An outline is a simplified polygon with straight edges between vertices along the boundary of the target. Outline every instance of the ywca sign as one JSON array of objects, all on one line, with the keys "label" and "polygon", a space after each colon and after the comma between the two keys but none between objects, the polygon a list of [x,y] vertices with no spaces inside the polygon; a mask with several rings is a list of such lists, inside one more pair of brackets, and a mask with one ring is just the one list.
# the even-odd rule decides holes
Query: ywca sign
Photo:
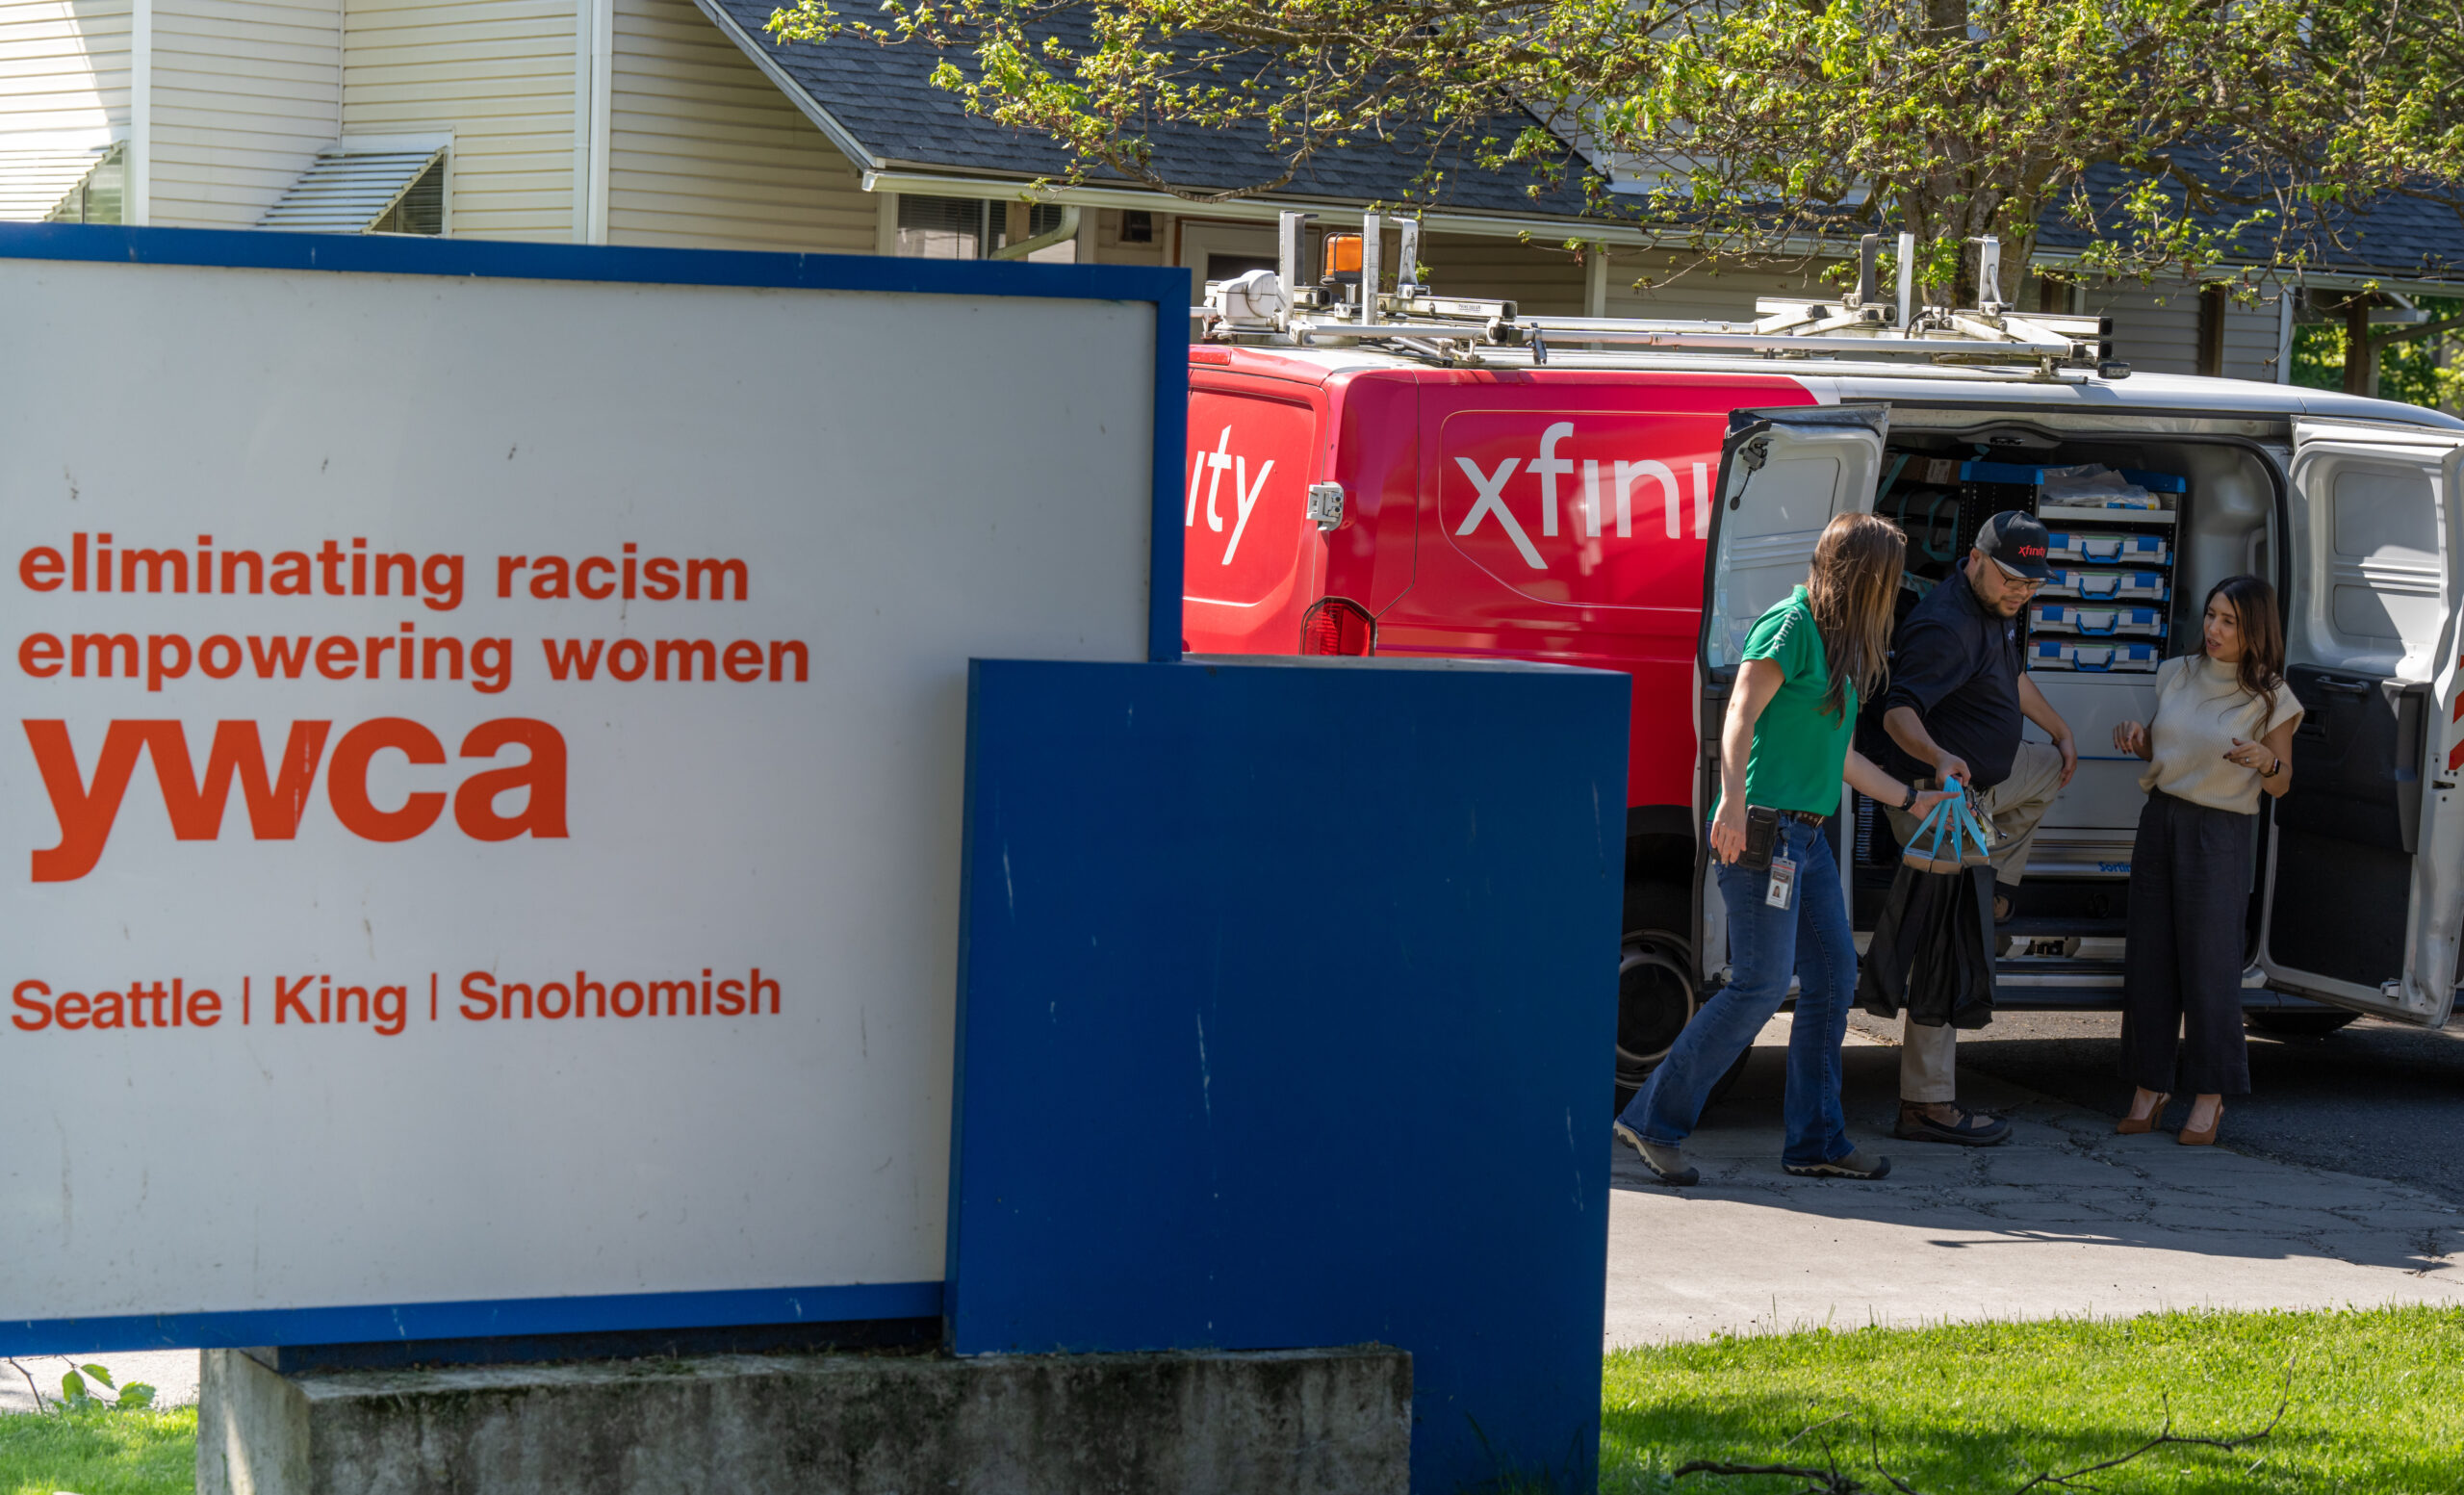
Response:
[{"label": "ywca sign", "polygon": [[[963,294],[971,269],[849,266],[890,284],[815,291],[810,262],[738,256],[660,255],[657,285],[559,277],[612,262],[566,250],[316,243],[316,271],[285,237],[111,234],[104,262],[7,257],[64,242],[0,236],[0,316],[13,330],[0,414],[0,656],[11,709],[0,729],[0,899],[10,931],[0,1077],[28,1124],[0,1148],[0,1349],[68,1342],[5,1325],[113,1322],[173,1342],[272,1342],[213,1316],[298,1309],[284,1334],[394,1338],[398,1312],[475,1302],[466,1333],[935,1313],[941,1272],[968,657],[1145,658],[1156,479],[1153,308],[1135,292],[1082,298]],[[252,266],[142,263],[229,242]],[[997,467],[1012,477],[990,487],[937,476]]]}]

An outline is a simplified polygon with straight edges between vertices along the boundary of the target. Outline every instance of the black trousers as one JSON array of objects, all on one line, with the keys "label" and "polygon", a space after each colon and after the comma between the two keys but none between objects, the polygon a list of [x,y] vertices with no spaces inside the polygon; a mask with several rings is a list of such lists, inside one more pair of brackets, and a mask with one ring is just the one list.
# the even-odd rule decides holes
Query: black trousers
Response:
[{"label": "black trousers", "polygon": [[2121,1066],[2124,1077],[2148,1090],[2178,1095],[2246,1095],[2249,1087],[2241,994],[2247,902],[2253,880],[2255,814],[2217,811],[2151,790],[2138,826],[2128,891]]}]

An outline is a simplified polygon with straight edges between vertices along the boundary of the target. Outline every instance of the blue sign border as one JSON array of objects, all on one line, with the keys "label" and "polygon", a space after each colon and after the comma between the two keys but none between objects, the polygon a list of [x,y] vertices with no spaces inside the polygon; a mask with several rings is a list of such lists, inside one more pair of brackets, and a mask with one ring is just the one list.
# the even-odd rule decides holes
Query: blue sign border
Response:
[{"label": "blue sign border", "polygon": [[[1181,657],[1181,468],[1186,443],[1188,277],[1176,269],[583,245],[398,237],[59,224],[0,224],[0,259],[432,276],[1143,302],[1154,306],[1149,660],[1171,663]],[[944,1288],[935,1281],[1,1321],[0,1354],[87,1353],[143,1349],[361,1343],[939,1317]]]}]

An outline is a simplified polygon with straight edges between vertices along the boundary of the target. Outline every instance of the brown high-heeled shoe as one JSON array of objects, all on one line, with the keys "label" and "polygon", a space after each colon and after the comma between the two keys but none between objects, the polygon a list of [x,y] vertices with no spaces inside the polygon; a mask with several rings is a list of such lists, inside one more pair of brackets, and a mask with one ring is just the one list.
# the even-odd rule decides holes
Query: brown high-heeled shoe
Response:
[{"label": "brown high-heeled shoe", "polygon": [[2149,1133],[2155,1129],[2170,1097],[2169,1094],[2159,1094],[2147,1115],[2143,1118],[2135,1118],[2127,1115],[2117,1123],[2117,1133],[2122,1135],[2138,1135]]},{"label": "brown high-heeled shoe", "polygon": [[2223,1107],[2220,1099],[2208,1127],[2201,1131],[2194,1131],[2186,1124],[2176,1137],[2179,1144],[2185,1146],[2209,1146],[2215,1143],[2220,1123]]}]

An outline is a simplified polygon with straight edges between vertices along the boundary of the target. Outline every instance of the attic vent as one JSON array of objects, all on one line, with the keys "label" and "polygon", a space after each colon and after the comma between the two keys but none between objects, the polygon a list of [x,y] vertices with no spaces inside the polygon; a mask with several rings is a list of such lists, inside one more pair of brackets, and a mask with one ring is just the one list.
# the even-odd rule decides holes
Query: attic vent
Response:
[{"label": "attic vent", "polygon": [[113,224],[123,222],[125,168],[125,143],[111,144],[46,215],[46,221]]},{"label": "attic vent", "polygon": [[122,145],[46,150],[0,151],[0,221],[119,222]]},{"label": "attic vent", "polygon": [[258,223],[261,228],[303,232],[443,234],[445,152],[441,149],[387,150],[334,150],[324,151]]}]

